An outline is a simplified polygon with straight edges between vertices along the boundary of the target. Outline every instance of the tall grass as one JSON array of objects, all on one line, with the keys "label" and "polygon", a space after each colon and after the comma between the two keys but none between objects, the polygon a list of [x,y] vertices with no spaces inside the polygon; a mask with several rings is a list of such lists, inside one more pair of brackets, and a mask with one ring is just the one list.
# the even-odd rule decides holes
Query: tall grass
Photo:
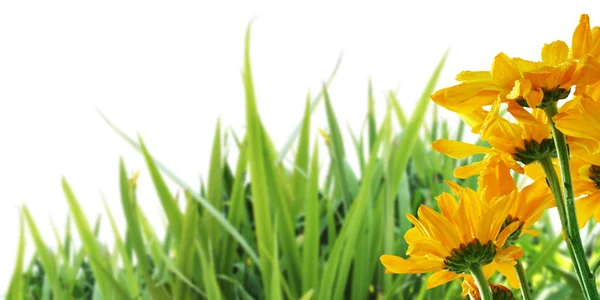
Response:
[{"label": "tall grass", "polygon": [[[437,138],[462,139],[462,126],[452,133],[448,122],[440,120],[434,108],[430,125],[424,122],[432,93],[447,55],[440,60],[409,118],[393,92],[385,99],[387,107],[379,119],[376,115],[372,90],[369,85],[364,129],[357,133],[343,134],[327,89],[330,80],[314,98],[308,97],[303,117],[298,116],[299,126],[280,151],[273,143],[258,111],[250,61],[250,29],[245,44],[243,79],[247,130],[243,138],[235,140],[239,155],[229,158],[223,148],[224,138],[230,138],[217,123],[213,142],[208,180],[198,194],[155,158],[141,137],[132,138],[109,122],[115,131],[143,155],[166,219],[166,235],[159,237],[150,225],[136,196],[137,174],[130,175],[123,160],[118,164],[122,209],[127,226],[122,232],[115,224],[112,211],[106,207],[115,245],[113,252],[98,238],[99,222],[87,220],[76,194],[65,178],[62,185],[72,214],[56,250],[47,246],[27,208],[23,206],[18,254],[6,299],[377,299],[460,299],[460,285],[456,283],[439,287],[427,293],[423,275],[385,275],[377,257],[384,253],[403,254],[407,247],[402,236],[411,225],[403,215],[414,212],[423,202],[436,207],[433,197],[446,189],[442,179],[452,179],[452,172],[458,163],[431,150],[429,144]],[[546,240],[547,234],[524,242],[536,256],[527,260],[530,272],[542,270],[551,276],[564,276],[563,286],[556,286],[546,294],[570,292],[568,275],[544,266],[561,261],[554,253],[561,240]],[[324,107],[328,126],[320,135],[311,126],[312,115],[319,106]],[[25,231],[27,227],[37,251],[29,263],[25,264]],[[345,148],[344,137],[352,137],[353,151]],[[476,187],[475,178],[460,182],[465,186]],[[82,249],[75,248],[71,242],[77,238],[82,241]],[[172,181],[179,187],[177,191],[170,190],[166,181]],[[551,230],[550,221],[547,217],[542,230]],[[318,160],[323,151],[328,153],[327,160]],[[359,166],[357,173],[350,166],[353,162]],[[284,164],[284,158],[289,158],[294,163]],[[288,151],[295,146],[295,156]],[[182,197],[175,196],[180,190]]]}]

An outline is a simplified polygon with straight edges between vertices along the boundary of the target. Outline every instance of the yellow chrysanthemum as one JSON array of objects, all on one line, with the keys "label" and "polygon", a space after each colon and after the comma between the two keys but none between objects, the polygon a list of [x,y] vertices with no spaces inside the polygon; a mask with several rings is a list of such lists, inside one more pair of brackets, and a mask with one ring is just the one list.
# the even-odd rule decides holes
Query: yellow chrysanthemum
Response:
[{"label": "yellow chrysanthemum", "polygon": [[458,178],[465,178],[485,172],[482,176],[487,176],[489,172],[499,172],[496,170],[509,168],[523,175],[523,168],[518,162],[527,165],[544,156],[555,156],[550,127],[547,124],[548,120],[542,110],[534,109],[532,114],[524,111],[522,107],[513,106],[511,109],[520,121],[517,125],[497,116],[497,111],[493,111],[488,115],[482,128],[482,139],[490,144],[491,148],[455,141],[441,139],[434,142],[431,147],[437,151],[456,159],[463,159],[476,154],[486,154],[482,160],[466,166],[459,167],[454,170],[454,176]]},{"label": "yellow chrysanthemum", "polygon": [[600,64],[598,60],[600,49],[600,35],[597,34],[598,30],[590,30],[589,19],[588,15],[582,15],[573,36],[571,50],[564,41],[556,41],[545,45],[542,50],[542,60],[537,62],[516,58],[511,58],[502,52],[495,57],[490,71],[466,71],[458,74],[456,80],[462,82],[457,85],[439,90],[430,97],[435,103],[459,114],[464,121],[471,126],[476,133],[483,120],[481,115],[486,113],[483,107],[490,105],[495,106],[506,102],[534,108],[538,107],[546,101],[554,101],[566,98],[569,94],[572,86],[582,86],[592,84],[600,81]]},{"label": "yellow chrysanthemum", "polygon": [[380,259],[386,269],[386,273],[400,274],[434,272],[427,281],[427,287],[432,288],[458,278],[467,276],[470,266],[475,265],[482,267],[488,279],[496,269],[518,287],[518,282],[514,269],[515,260],[523,255],[523,250],[519,247],[505,244],[510,236],[519,229],[520,223],[516,221],[505,225],[510,209],[509,196],[503,196],[491,202],[489,206],[483,203],[476,192],[470,189],[460,189],[458,204],[454,197],[447,193],[441,194],[437,199],[441,214],[422,204],[418,211],[418,218],[410,214],[406,216],[414,226],[404,235],[408,245],[407,255],[411,256],[407,259],[392,255],[382,255]]},{"label": "yellow chrysanthemum", "polygon": [[593,216],[596,222],[600,222],[600,165],[596,165],[579,158],[573,158],[571,161],[571,168],[573,183],[573,188],[576,195],[584,195],[575,202],[578,224],[580,228],[585,226],[588,220]]},{"label": "yellow chrysanthemum", "polygon": [[576,103],[573,108],[564,111],[556,115],[553,119],[556,123],[556,126],[560,131],[569,136],[568,142],[572,145],[572,151],[576,151],[576,156],[586,156],[590,160],[594,160],[594,162],[600,164],[600,97],[595,100],[587,95],[583,95],[574,99]]}]

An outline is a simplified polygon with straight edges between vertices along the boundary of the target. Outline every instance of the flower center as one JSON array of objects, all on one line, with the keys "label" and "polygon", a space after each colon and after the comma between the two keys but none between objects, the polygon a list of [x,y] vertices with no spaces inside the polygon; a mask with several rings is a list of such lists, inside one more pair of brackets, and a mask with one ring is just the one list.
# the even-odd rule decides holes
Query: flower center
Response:
[{"label": "flower center", "polygon": [[453,249],[450,256],[446,257],[444,261],[447,270],[456,274],[463,274],[470,273],[469,268],[474,265],[483,266],[492,262],[496,254],[496,248],[492,241],[482,245],[478,239],[475,239],[467,245],[461,244],[459,248]]},{"label": "flower center", "polygon": [[519,226],[514,232],[510,234],[505,243],[504,247],[512,246],[515,245],[521,234],[523,227],[523,222],[520,222],[519,218],[514,218],[510,215],[508,215],[501,228],[500,231],[501,232],[509,225],[514,222],[519,221]]},{"label": "flower center", "polygon": [[590,178],[594,183],[596,187],[600,189],[600,166],[594,165],[592,165],[589,169],[590,174]]},{"label": "flower center", "polygon": [[514,153],[514,159],[526,165],[537,161],[544,158],[553,158],[557,157],[556,149],[553,140],[550,138],[542,140],[540,144],[536,140],[524,141],[525,149],[516,148],[516,153]]}]

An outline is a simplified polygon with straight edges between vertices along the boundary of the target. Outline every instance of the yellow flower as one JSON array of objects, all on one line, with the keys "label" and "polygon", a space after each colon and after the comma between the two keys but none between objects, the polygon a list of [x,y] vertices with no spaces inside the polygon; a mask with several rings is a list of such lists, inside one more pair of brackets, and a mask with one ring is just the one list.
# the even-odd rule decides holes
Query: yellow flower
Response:
[{"label": "yellow flower", "polygon": [[551,130],[547,124],[548,120],[541,109],[532,109],[532,114],[519,107],[513,106],[512,111],[519,121],[518,125],[498,116],[497,111],[490,112],[482,127],[482,139],[490,144],[491,148],[455,141],[441,139],[432,143],[432,148],[437,151],[456,159],[463,159],[476,154],[486,154],[482,160],[465,166],[454,169],[454,176],[458,178],[465,178],[482,173],[483,177],[490,175],[490,172],[496,172],[500,169],[509,168],[522,174],[524,169],[518,162],[527,165],[544,156],[555,156],[555,150],[551,135]]},{"label": "yellow flower", "polygon": [[589,19],[588,15],[582,15],[579,23],[573,35],[571,50],[564,41],[556,41],[543,46],[541,56],[542,60],[538,62],[531,61],[519,58],[511,58],[502,52],[495,57],[490,71],[465,71],[458,74],[456,80],[462,82],[457,85],[439,90],[430,97],[435,103],[459,114],[464,121],[471,126],[476,134],[483,121],[482,114],[486,113],[483,107],[491,105],[493,110],[502,103],[511,103],[533,108],[542,107],[546,102],[555,101],[566,98],[569,94],[572,86],[578,86],[583,87],[600,81],[600,64],[598,60],[600,53],[600,37],[597,30],[590,30]]},{"label": "yellow flower", "polygon": [[575,103],[572,108],[563,111],[556,115],[553,119],[556,123],[556,127],[562,132],[568,136],[568,141],[576,156],[584,156],[600,165],[600,101],[592,99],[587,95],[583,95],[574,99]]},{"label": "yellow flower", "polygon": [[448,193],[441,194],[437,199],[441,214],[422,204],[418,211],[418,218],[410,214],[406,216],[415,227],[408,230],[404,236],[408,246],[407,255],[411,256],[407,259],[392,255],[383,255],[379,258],[386,269],[386,273],[400,274],[434,272],[427,281],[427,287],[432,288],[458,278],[464,278],[469,272],[469,266],[476,265],[481,266],[488,279],[496,269],[508,278],[510,282],[518,287],[518,282],[514,268],[515,260],[523,256],[523,250],[519,247],[505,244],[509,237],[519,229],[520,223],[516,221],[509,224],[505,224],[510,209],[508,196],[503,196],[491,201],[489,206],[484,204],[477,193],[471,189],[454,186],[453,188],[458,194],[458,204],[454,197]]},{"label": "yellow flower", "polygon": [[578,224],[580,228],[584,227],[588,220],[593,216],[596,222],[600,222],[600,165],[596,165],[579,158],[573,158],[571,161],[571,168],[573,184],[573,188],[576,195],[584,195],[575,202]]},{"label": "yellow flower", "polygon": [[482,113],[485,114],[483,107],[494,103],[498,98],[504,101],[507,100],[506,96],[511,92],[514,86],[514,82],[522,78],[521,73],[515,61],[502,52],[494,58],[491,71],[463,71],[456,76],[456,80],[461,82],[460,84],[450,87],[442,89],[431,95],[431,99],[437,104],[450,110],[458,113],[476,132],[477,124],[473,124],[474,120],[478,119],[482,121],[480,117]]}]

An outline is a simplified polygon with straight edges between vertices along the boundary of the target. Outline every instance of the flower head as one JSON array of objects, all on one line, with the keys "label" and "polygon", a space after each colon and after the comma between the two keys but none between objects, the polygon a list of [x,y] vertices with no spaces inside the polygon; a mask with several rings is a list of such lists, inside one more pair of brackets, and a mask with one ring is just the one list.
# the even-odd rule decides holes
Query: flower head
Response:
[{"label": "flower head", "polygon": [[408,245],[407,255],[411,256],[407,259],[392,255],[383,255],[380,259],[387,272],[400,274],[434,272],[427,282],[427,287],[432,288],[458,278],[467,276],[472,265],[483,267],[484,273],[489,277],[496,270],[509,277],[509,281],[518,286],[513,266],[518,258],[523,255],[523,250],[516,246],[506,245],[507,239],[520,227],[518,220],[507,225],[505,223],[510,209],[508,196],[499,197],[487,205],[481,201],[480,196],[472,189],[453,187],[458,194],[458,201],[448,193],[441,194],[437,199],[441,214],[422,204],[418,211],[418,218],[410,214],[406,216],[414,226],[404,235]]},{"label": "flower head", "polygon": [[573,86],[583,87],[600,81],[600,64],[598,60],[600,53],[600,35],[597,30],[591,30],[588,15],[582,15],[579,23],[573,35],[571,49],[564,41],[556,41],[544,45],[541,52],[541,61],[531,61],[519,58],[512,58],[501,52],[495,57],[490,71],[465,71],[458,74],[456,80],[461,82],[457,85],[439,90],[430,97],[437,104],[459,114],[463,120],[473,128],[474,132],[478,133],[486,111],[482,108],[491,105],[491,112],[502,103],[516,104],[524,107],[543,108],[547,103],[556,101],[568,97]]},{"label": "flower head", "polygon": [[596,165],[594,164],[579,158],[573,158],[571,161],[571,168],[573,183],[573,188],[576,195],[584,195],[575,202],[578,224],[580,228],[584,227],[588,220],[593,216],[596,222],[600,222],[600,165]]}]

